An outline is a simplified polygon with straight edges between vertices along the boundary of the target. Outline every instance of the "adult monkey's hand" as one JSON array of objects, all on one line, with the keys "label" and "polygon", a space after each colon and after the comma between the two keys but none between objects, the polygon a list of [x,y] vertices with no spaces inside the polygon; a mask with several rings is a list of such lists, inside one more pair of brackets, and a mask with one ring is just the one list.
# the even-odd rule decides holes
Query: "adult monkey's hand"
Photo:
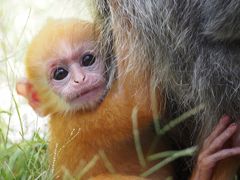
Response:
[{"label": "adult monkey's hand", "polygon": [[215,180],[224,179],[222,180],[232,179],[235,171],[237,170],[237,166],[236,155],[240,155],[240,147],[239,130],[239,126],[235,123],[230,123],[230,117],[224,115],[213,131],[205,140],[199,154],[197,159],[197,163],[192,175],[191,180],[206,180],[217,179]]}]

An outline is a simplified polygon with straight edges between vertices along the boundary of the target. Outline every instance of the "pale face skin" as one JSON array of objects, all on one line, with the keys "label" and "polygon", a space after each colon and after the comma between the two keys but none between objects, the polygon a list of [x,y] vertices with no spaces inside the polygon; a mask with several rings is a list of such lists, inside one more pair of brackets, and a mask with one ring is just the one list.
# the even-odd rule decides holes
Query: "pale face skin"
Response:
[{"label": "pale face skin", "polygon": [[87,109],[95,107],[101,102],[104,97],[106,89],[106,80],[104,76],[104,63],[102,59],[94,52],[94,43],[87,43],[82,42],[78,47],[66,55],[52,59],[50,59],[47,65],[47,73],[49,81],[49,84],[53,91],[67,102],[72,108],[77,109]]}]

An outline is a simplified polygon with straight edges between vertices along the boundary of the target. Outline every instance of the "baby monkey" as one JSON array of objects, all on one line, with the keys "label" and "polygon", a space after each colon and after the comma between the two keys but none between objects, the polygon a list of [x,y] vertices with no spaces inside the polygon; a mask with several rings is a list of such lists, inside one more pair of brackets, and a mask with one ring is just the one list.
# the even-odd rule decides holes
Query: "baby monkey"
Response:
[{"label": "baby monkey", "polygon": [[[68,19],[64,20],[50,20],[42,29],[33,40],[30,45],[25,59],[27,79],[18,82],[16,87],[19,94],[27,98],[29,103],[37,113],[43,116],[50,115],[50,137],[49,150],[52,167],[57,178],[63,178],[66,173],[78,179],[86,179],[90,178],[97,179],[143,179],[138,175],[154,164],[149,162],[145,167],[140,165],[134,144],[132,118],[133,109],[137,107],[137,115],[138,127],[141,137],[141,143],[144,154],[146,156],[154,136],[151,126],[153,118],[150,99],[150,87],[145,89],[144,98],[135,92],[139,90],[137,84],[131,76],[121,82],[121,77],[117,78],[109,91],[107,87],[108,81],[108,73],[106,64],[106,60],[101,57],[97,51],[96,46],[99,34],[96,28],[91,23],[74,19]],[[233,134],[236,128],[228,127],[229,122],[225,116],[214,132],[206,140],[208,144],[205,144],[199,156],[197,165],[192,176],[192,180],[209,179],[214,175],[213,167],[217,166],[218,161],[240,153],[239,147],[227,150],[219,146],[218,142],[226,142]],[[165,179],[170,176],[174,176],[174,171],[171,164],[162,168],[156,173],[148,177],[152,179]],[[162,139],[161,140],[157,150],[161,152],[170,148],[166,140]],[[163,107],[159,105],[159,112],[164,112]],[[158,97],[163,105],[164,103],[163,98]]]},{"label": "baby monkey", "polygon": [[[50,20],[42,29],[33,40],[30,45],[25,60],[27,76],[26,80],[18,82],[16,87],[19,94],[27,98],[29,103],[37,113],[43,116],[49,115],[50,119],[50,137],[49,150],[52,166],[57,178],[63,178],[65,174],[69,174],[77,179],[81,178],[86,179],[90,178],[101,179],[141,179],[138,175],[154,164],[150,163],[144,167],[140,165],[134,144],[132,118],[133,108],[137,109],[137,115],[138,127],[141,137],[141,144],[145,155],[149,148],[154,136],[151,126],[152,120],[152,114],[150,100],[150,92],[143,93],[146,98],[135,96],[136,88],[134,81],[129,79],[121,83],[116,79],[109,91],[107,87],[108,83],[106,61],[98,53],[96,46],[99,34],[96,27],[91,23],[74,19],[67,19],[65,20]],[[159,175],[164,179],[169,176],[173,176],[172,166],[168,165],[163,168],[157,173],[149,177],[159,179]],[[166,150],[169,148],[166,142],[161,141],[157,151]]]}]

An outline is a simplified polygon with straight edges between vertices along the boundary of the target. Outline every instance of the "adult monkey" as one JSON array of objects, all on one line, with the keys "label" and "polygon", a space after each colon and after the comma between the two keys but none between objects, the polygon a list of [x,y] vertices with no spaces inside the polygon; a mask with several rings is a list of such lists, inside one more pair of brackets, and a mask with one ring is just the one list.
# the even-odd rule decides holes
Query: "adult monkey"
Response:
[{"label": "adult monkey", "polygon": [[[141,77],[140,79],[143,86],[150,81],[155,87],[159,87],[166,96],[167,107],[167,111],[169,115],[177,116],[186,110],[201,104],[205,104],[203,110],[196,116],[194,121],[186,122],[192,135],[192,127],[193,127],[201,142],[212,130],[214,126],[218,123],[218,119],[224,114],[230,114],[234,120],[240,115],[240,93],[239,89],[240,79],[240,42],[240,0],[234,0],[154,0],[149,1],[141,0],[133,0],[129,1],[123,0],[93,0],[98,14],[96,22],[102,26],[104,48],[107,46],[111,48],[112,38],[118,59],[124,59],[123,64],[124,69],[120,67],[119,70],[120,74],[134,71],[135,78]],[[181,139],[176,138],[184,136],[174,136],[177,142],[186,143]]]}]

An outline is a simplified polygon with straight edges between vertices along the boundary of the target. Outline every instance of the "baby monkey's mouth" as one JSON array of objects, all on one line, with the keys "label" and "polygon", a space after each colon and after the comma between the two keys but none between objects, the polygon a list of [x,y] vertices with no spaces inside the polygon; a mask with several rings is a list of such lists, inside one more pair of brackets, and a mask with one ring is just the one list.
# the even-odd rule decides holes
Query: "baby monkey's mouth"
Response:
[{"label": "baby monkey's mouth", "polygon": [[99,85],[94,87],[84,89],[80,92],[78,93],[74,96],[68,98],[67,101],[71,104],[81,104],[88,103],[92,101],[97,101],[102,98],[102,97],[104,93],[104,87],[103,85]]},{"label": "baby monkey's mouth", "polygon": [[90,88],[83,91],[75,96],[76,97],[72,99],[74,99],[87,95],[87,94],[100,88],[99,85],[98,87]]}]

